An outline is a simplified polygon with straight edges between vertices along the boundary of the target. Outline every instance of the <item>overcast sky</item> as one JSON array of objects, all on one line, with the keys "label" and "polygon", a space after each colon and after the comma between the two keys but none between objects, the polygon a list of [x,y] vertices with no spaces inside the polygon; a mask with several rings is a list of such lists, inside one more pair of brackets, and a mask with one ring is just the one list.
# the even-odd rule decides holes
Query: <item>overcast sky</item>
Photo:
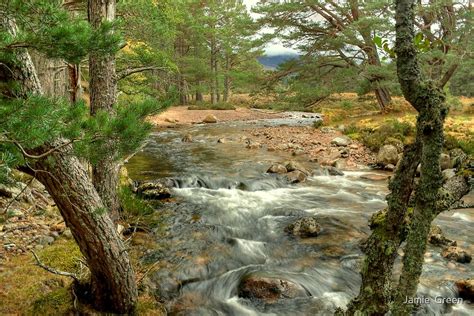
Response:
[{"label": "overcast sky", "polygon": [[[275,41],[277,42],[267,44],[265,48],[265,53],[268,55],[275,55],[291,53],[296,53],[298,52],[291,48],[284,47],[280,41]],[[251,7],[257,4],[259,0],[243,0],[244,3],[247,7],[250,12]],[[256,17],[256,15],[252,13],[252,16]]]}]

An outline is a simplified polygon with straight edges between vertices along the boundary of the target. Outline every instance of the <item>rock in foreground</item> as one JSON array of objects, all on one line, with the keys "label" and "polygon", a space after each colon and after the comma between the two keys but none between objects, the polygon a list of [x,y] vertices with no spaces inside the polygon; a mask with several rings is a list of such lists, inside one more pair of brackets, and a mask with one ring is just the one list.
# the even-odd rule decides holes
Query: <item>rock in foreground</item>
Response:
[{"label": "rock in foreground", "polygon": [[398,161],[398,151],[396,147],[392,145],[385,145],[380,148],[380,149],[377,155],[377,163],[378,163],[384,166],[389,165],[389,164],[396,165]]},{"label": "rock in foreground", "polygon": [[275,278],[251,275],[243,278],[238,287],[238,296],[244,298],[255,300],[260,300],[266,303],[274,303],[281,299],[289,299],[308,296],[307,291],[300,285],[286,280]]},{"label": "rock in foreground", "polygon": [[460,280],[455,283],[457,289],[460,297],[464,299],[469,300],[474,303],[474,278],[469,278],[471,279]]},{"label": "rock in foreground", "polygon": [[273,163],[267,171],[267,173],[272,173],[283,174],[288,172],[287,168],[284,165],[277,163],[274,164]]},{"label": "rock in foreground", "polygon": [[301,237],[302,238],[314,237],[318,236],[321,231],[321,227],[316,218],[317,217],[305,217],[297,220],[293,223],[287,226],[285,229],[286,232],[292,235]]},{"label": "rock in foreground", "polygon": [[210,114],[208,115],[204,118],[202,122],[205,123],[217,123],[217,119],[215,115]]}]

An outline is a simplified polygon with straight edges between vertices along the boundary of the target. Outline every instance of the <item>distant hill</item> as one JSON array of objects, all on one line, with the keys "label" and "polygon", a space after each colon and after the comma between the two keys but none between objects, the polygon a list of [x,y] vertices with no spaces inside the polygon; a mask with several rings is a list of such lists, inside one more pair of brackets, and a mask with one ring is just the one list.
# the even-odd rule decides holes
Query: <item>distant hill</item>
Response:
[{"label": "distant hill", "polygon": [[265,68],[274,70],[275,69],[281,64],[290,59],[298,58],[298,54],[281,54],[279,55],[266,55],[258,58],[258,60]]}]

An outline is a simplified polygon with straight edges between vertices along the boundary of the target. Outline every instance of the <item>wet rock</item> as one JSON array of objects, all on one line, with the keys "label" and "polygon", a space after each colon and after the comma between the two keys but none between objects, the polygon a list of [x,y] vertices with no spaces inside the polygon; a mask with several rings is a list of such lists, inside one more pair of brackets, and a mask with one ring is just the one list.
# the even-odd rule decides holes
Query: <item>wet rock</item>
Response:
[{"label": "wet rock", "polygon": [[171,192],[169,188],[163,183],[159,179],[154,181],[139,181],[135,182],[135,192],[140,196],[145,199],[153,199],[158,200],[167,198],[171,197]]},{"label": "wet rock", "polygon": [[459,148],[456,148],[450,151],[451,163],[451,164],[453,168],[457,168],[461,167],[468,158],[467,154],[465,154],[463,150]]},{"label": "wet rock", "polygon": [[459,294],[459,298],[460,297],[464,299],[469,300],[474,303],[474,278],[469,279],[460,280],[456,282],[455,281],[455,285]]},{"label": "wet rock", "polygon": [[398,161],[398,152],[396,147],[392,145],[385,145],[380,148],[380,149],[377,155],[376,162],[385,166],[389,164],[396,165]]},{"label": "wet rock", "polygon": [[274,164],[273,163],[267,171],[267,173],[270,173],[283,174],[288,172],[287,168],[284,165],[277,163]]},{"label": "wet rock", "polygon": [[453,246],[449,246],[442,251],[441,255],[445,258],[449,260],[454,261],[461,263],[467,263],[471,262],[472,258],[470,254],[469,254],[463,249],[459,247]]},{"label": "wet rock", "polygon": [[227,140],[224,138],[219,138],[217,141],[217,143],[223,143],[221,144],[226,143],[227,143]]},{"label": "wet rock", "polygon": [[456,241],[451,240],[445,237],[443,232],[441,228],[437,225],[433,225],[430,229],[428,240],[430,244],[432,244],[436,246],[455,246],[457,245]]},{"label": "wet rock", "polygon": [[440,163],[442,171],[443,170],[452,168],[451,159],[449,155],[445,154],[441,154],[440,159]]},{"label": "wet rock", "polygon": [[294,161],[286,161],[284,164],[284,165],[288,172],[299,171],[303,172],[305,175],[309,175],[310,173],[304,168],[301,165]]},{"label": "wet rock", "polygon": [[341,176],[345,174],[340,170],[337,168],[332,166],[328,166],[327,168],[326,166],[326,170],[327,170],[329,175],[336,176]]},{"label": "wet rock", "polygon": [[215,115],[210,114],[208,115],[204,118],[202,122],[205,123],[217,123],[217,119]]},{"label": "wet rock", "polygon": [[332,146],[333,145],[344,147],[348,146],[351,142],[350,138],[349,138],[346,136],[341,136],[334,138],[331,142]]},{"label": "wet rock", "polygon": [[244,298],[255,300],[260,300],[266,303],[274,303],[281,299],[289,299],[308,296],[307,291],[302,286],[287,280],[276,278],[266,277],[255,275],[251,275],[243,278],[238,287],[238,296]]},{"label": "wet rock", "polygon": [[299,170],[295,170],[287,173],[285,175],[286,180],[290,183],[300,183],[305,181],[307,176],[306,175],[306,174]]},{"label": "wet rock", "polygon": [[183,142],[191,142],[193,141],[192,136],[191,134],[185,134],[181,140]]},{"label": "wet rock", "polygon": [[288,225],[285,229],[285,232],[289,233],[289,234],[303,238],[316,237],[321,231],[321,227],[316,217],[305,217],[297,219],[294,223]]}]

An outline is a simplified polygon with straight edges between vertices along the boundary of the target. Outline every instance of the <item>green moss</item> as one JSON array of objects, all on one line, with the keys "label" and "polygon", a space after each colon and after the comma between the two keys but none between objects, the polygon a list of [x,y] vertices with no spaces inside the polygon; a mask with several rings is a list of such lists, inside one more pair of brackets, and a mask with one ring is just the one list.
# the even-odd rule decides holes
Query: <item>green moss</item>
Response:
[{"label": "green moss", "polygon": [[82,255],[76,243],[72,240],[59,239],[50,246],[45,248],[37,253],[41,260],[44,264],[54,268],[60,270],[71,272],[75,272],[78,268],[78,262]]},{"label": "green moss", "polygon": [[31,310],[31,315],[67,315],[73,305],[73,299],[71,294],[70,289],[61,287],[54,290],[43,295],[39,298],[33,302]]}]

